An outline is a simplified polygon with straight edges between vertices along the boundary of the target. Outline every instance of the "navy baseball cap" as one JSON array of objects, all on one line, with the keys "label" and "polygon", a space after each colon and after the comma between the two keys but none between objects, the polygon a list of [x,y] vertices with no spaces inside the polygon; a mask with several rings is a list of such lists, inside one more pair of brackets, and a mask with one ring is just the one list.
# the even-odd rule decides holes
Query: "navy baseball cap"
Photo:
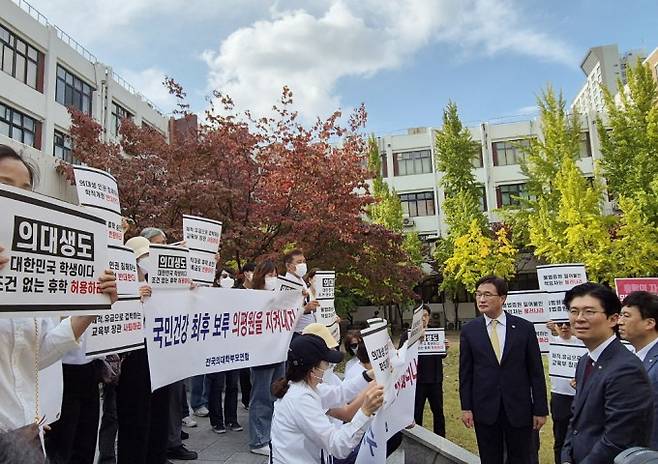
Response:
[{"label": "navy baseball cap", "polygon": [[291,342],[288,354],[288,361],[298,366],[313,366],[324,360],[325,361],[336,364],[342,362],[344,355],[342,352],[328,348],[324,339],[319,336],[312,334],[306,334],[295,337]]}]

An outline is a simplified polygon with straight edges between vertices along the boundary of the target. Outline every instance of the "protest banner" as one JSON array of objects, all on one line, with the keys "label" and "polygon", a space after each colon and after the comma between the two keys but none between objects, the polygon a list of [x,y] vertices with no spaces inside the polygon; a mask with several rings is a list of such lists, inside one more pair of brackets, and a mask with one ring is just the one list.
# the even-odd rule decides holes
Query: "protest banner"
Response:
[{"label": "protest banner", "polygon": [[108,245],[109,268],[113,271],[116,277],[117,294],[121,295],[139,295],[139,285],[136,260],[133,250],[124,246],[120,246]]},{"label": "protest banner", "polygon": [[540,290],[548,292],[563,292],[568,290],[577,285],[587,282],[585,266],[582,264],[564,263],[566,264],[541,265],[537,267],[537,271],[539,286]]},{"label": "protest banner", "polygon": [[222,228],[222,222],[201,217],[197,217],[188,215],[183,215],[183,239],[186,243],[186,247],[191,250],[207,252],[214,254],[218,252]]},{"label": "protest banner", "polygon": [[645,278],[615,278],[615,284],[616,292],[620,300],[624,300],[629,294],[635,291],[645,291],[658,295],[658,277],[647,277]]},{"label": "protest banner", "polygon": [[85,207],[94,209],[93,214],[103,219],[106,223],[108,236],[108,244],[122,246],[124,242],[123,237],[122,219],[117,182],[115,178],[110,174],[104,171],[84,166],[73,166],[79,205]]},{"label": "protest banner", "polygon": [[546,322],[539,322],[537,323],[533,323],[535,330],[541,353],[544,354],[549,354],[549,347],[551,336],[552,336],[550,330],[546,326]]},{"label": "protest banner", "polygon": [[569,315],[568,308],[564,304],[565,291],[560,292],[545,292],[545,302],[548,320],[556,322],[569,322]]},{"label": "protest banner", "polygon": [[188,273],[189,249],[175,246],[151,244],[149,248],[149,257],[155,268],[148,276],[149,285],[154,289],[176,289],[189,288],[191,283]]},{"label": "protest banner", "polygon": [[85,332],[85,354],[88,358],[120,353],[142,348],[144,343],[143,317],[141,300],[139,296],[120,296],[118,301],[114,302],[111,313],[98,316]]},{"label": "protest banner", "polygon": [[427,328],[425,331],[424,337],[418,348],[418,355],[442,355],[446,354],[445,332],[445,328]]},{"label": "protest banner", "polygon": [[390,386],[393,373],[393,366],[391,360],[393,353],[391,353],[392,347],[386,321],[377,322],[372,326],[366,329],[361,330],[362,337],[372,366],[377,383],[385,387],[385,401],[390,400],[390,392],[386,390]]},{"label": "protest banner", "polygon": [[313,298],[317,300],[333,300],[335,291],[335,271],[317,271],[312,280]]},{"label": "protest banner", "polygon": [[423,332],[423,323],[422,319],[424,312],[423,306],[421,305],[413,311],[413,315],[412,322],[409,331],[408,345],[414,345],[420,338]]},{"label": "protest banner", "polygon": [[577,338],[575,343],[567,343],[559,341],[551,341],[549,349],[550,353],[549,360],[549,376],[552,377],[571,379],[575,378],[576,368],[578,361],[582,355],[587,354],[587,348]]},{"label": "protest banner", "polygon": [[195,250],[189,250],[188,269],[188,277],[196,284],[209,286],[213,285],[216,271],[216,266],[215,253],[211,253]]},{"label": "protest banner", "polygon": [[110,310],[110,298],[101,292],[98,278],[107,266],[107,242],[104,222],[80,207],[34,193],[0,184],[0,209],[3,213],[3,220],[0,224],[0,243],[5,249],[4,254],[10,261],[0,272],[0,317],[12,317],[99,314]]},{"label": "protest banner", "polygon": [[297,281],[293,281],[281,276],[277,276],[277,280],[276,289],[280,291],[289,291],[291,290],[300,291],[304,288],[301,282]]},{"label": "protest banner", "polygon": [[39,416],[44,418],[46,424],[51,424],[60,418],[63,392],[63,382],[62,361],[57,361],[51,365],[40,370],[38,374],[39,378],[38,397],[39,404],[38,409]]},{"label": "protest banner", "polygon": [[545,312],[545,292],[538,290],[528,290],[524,291],[510,291],[503,306],[503,310],[511,314],[522,318],[534,323],[547,321],[547,316]]},{"label": "protest banner", "polygon": [[152,390],[182,379],[198,375],[276,363],[286,361],[289,344],[299,316],[303,298],[301,292],[199,287],[193,290],[165,289],[155,290],[150,298],[146,299],[143,308]]},{"label": "protest banner", "polygon": [[406,345],[399,351],[406,357],[400,367],[395,369],[392,378],[396,380],[393,384],[395,393],[391,402],[378,411],[365,434],[360,446],[356,461],[357,464],[384,464],[386,460],[386,442],[397,432],[414,423],[414,408],[417,374],[418,350],[420,344]]}]

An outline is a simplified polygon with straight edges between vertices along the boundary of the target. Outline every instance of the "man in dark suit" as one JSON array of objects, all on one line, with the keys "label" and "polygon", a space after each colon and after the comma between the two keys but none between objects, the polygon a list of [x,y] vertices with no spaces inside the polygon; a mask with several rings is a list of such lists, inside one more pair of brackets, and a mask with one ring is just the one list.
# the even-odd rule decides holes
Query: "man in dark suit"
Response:
[{"label": "man in dark suit", "polygon": [[573,414],[562,451],[562,462],[573,464],[600,464],[611,463],[620,452],[633,446],[648,446],[653,424],[653,396],[647,375],[639,359],[620,342],[615,333],[621,306],[619,299],[609,288],[593,283],[584,283],[573,288],[566,293],[564,303],[569,310],[571,324],[576,336],[587,346],[588,354],[581,356],[576,371],[576,393],[572,408]]},{"label": "man in dark suit", "polygon": [[635,354],[643,364],[653,389],[654,407],[654,414],[653,431],[650,444],[652,449],[658,450],[658,368],[655,367],[658,362],[658,295],[643,291],[631,292],[624,300],[618,325],[621,337],[629,341],[635,349]]},{"label": "man in dark suit", "polygon": [[503,464],[505,453],[509,464],[525,464],[530,463],[532,431],[541,429],[548,414],[546,386],[541,355],[533,324],[521,318],[508,314],[502,310],[508,291],[507,283],[497,276],[486,276],[476,284],[476,305],[483,316],[468,323],[462,328],[460,338],[460,394],[463,422],[468,429],[474,426],[482,464]]}]

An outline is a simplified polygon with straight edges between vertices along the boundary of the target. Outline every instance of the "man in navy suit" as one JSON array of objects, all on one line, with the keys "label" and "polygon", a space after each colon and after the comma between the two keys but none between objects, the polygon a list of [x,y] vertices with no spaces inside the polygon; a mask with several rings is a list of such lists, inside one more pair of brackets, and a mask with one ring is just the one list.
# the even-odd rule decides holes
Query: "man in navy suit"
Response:
[{"label": "man in navy suit", "polygon": [[541,355],[533,324],[525,320],[507,313],[502,310],[508,291],[507,283],[499,277],[489,276],[481,278],[476,286],[477,290],[475,294],[477,307],[483,316],[468,323],[462,328],[460,338],[460,394],[463,422],[468,429],[474,426],[482,464],[503,464],[506,452],[508,464],[526,464],[530,462],[532,430],[538,430],[544,425],[548,412],[546,386]]},{"label": "man in navy suit", "polygon": [[655,366],[658,362],[658,295],[643,291],[631,292],[624,300],[619,321],[619,332],[621,337],[629,341],[635,349],[635,354],[642,362],[647,373],[653,389],[654,407],[654,414],[653,431],[650,445],[652,449],[658,450],[658,370]]},{"label": "man in navy suit", "polygon": [[621,303],[613,291],[599,284],[585,283],[573,288],[566,293],[564,303],[569,310],[571,325],[576,335],[587,347],[588,353],[580,358],[576,371],[576,392],[572,408],[573,414],[562,451],[562,462],[573,464],[599,464],[612,463],[615,457],[625,449],[636,446],[644,447],[649,444],[653,422],[653,396],[647,375],[639,359],[620,342],[615,333],[621,307]]}]

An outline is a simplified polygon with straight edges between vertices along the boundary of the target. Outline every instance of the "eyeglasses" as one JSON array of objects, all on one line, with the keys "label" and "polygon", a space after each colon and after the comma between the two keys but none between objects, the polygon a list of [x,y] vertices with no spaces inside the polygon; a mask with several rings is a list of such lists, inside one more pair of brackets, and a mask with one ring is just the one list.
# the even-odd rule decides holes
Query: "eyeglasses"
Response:
[{"label": "eyeglasses", "polygon": [[493,294],[489,292],[475,292],[474,296],[475,296],[476,299],[482,298],[489,299],[500,295],[496,294]]},{"label": "eyeglasses", "polygon": [[570,322],[556,322],[555,325],[559,327],[570,327]]},{"label": "eyeglasses", "polygon": [[570,309],[569,312],[571,317],[576,318],[582,315],[583,316],[587,319],[591,319],[595,317],[597,315],[595,314],[604,313],[604,311],[599,311],[591,309]]}]

